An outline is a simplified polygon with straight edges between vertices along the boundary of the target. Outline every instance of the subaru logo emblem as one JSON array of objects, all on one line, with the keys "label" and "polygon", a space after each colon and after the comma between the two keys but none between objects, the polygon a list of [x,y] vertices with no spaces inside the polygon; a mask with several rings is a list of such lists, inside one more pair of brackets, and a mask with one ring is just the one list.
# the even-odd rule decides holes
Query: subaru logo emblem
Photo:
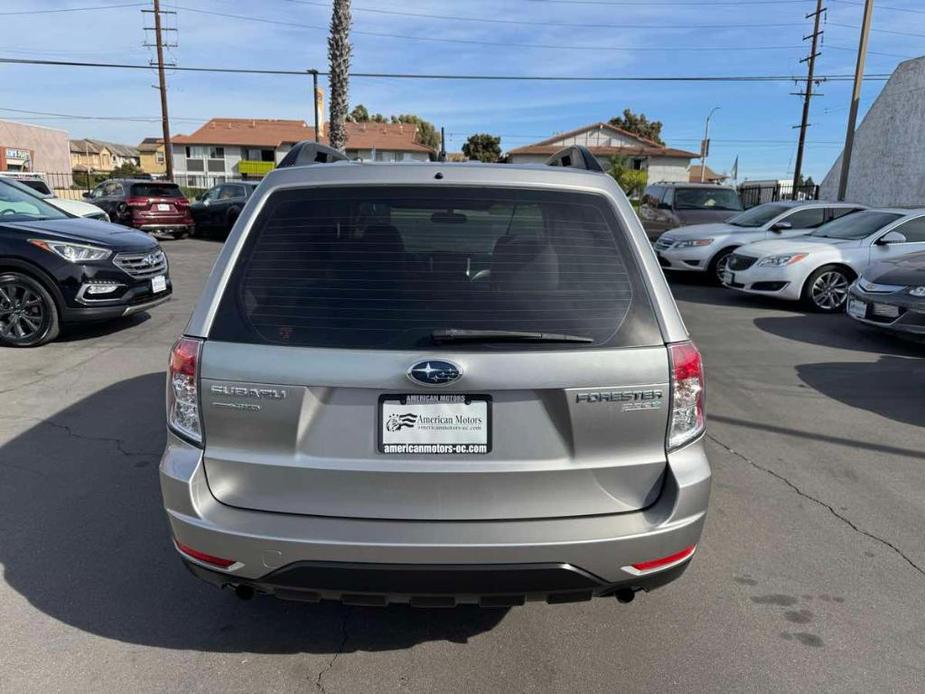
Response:
[{"label": "subaru logo emblem", "polygon": [[449,362],[440,360],[429,360],[420,362],[413,365],[407,372],[408,377],[413,381],[420,384],[432,386],[440,386],[447,385],[456,381],[460,378],[462,374],[459,367]]}]

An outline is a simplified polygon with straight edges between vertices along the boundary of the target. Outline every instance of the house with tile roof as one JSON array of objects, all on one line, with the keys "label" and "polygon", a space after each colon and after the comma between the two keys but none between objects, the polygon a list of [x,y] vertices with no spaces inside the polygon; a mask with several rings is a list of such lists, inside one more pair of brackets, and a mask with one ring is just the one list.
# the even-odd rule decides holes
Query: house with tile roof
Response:
[{"label": "house with tile roof", "polygon": [[[298,141],[315,139],[314,128],[301,120],[213,118],[190,135],[177,135],[172,140],[175,181],[193,187],[207,187],[230,179],[245,178],[260,178],[273,168]],[[411,124],[375,123],[358,123],[346,122],[345,126],[347,135],[346,154],[353,159],[372,161],[426,161],[437,155],[433,149],[421,143],[416,126]],[[327,123],[321,127],[321,142],[327,144]]]},{"label": "house with tile roof", "polygon": [[556,135],[532,144],[519,147],[508,151],[507,155],[510,163],[541,163],[554,153],[567,146],[578,145],[587,147],[605,169],[609,168],[611,157],[626,157],[632,164],[633,168],[646,170],[649,182],[688,182],[691,159],[698,157],[696,153],[666,146],[604,122],[598,122]]}]

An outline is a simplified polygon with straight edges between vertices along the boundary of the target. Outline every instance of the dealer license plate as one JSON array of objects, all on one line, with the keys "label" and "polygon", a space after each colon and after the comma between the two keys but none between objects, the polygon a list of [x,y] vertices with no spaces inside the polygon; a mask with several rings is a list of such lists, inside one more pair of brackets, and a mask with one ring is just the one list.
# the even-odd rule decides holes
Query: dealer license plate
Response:
[{"label": "dealer license plate", "polygon": [[152,291],[154,294],[162,292],[166,290],[166,276],[156,276],[151,279]]},{"label": "dealer license plate", "polygon": [[381,395],[379,403],[379,427],[378,446],[380,453],[405,455],[410,454],[445,455],[487,454],[491,449],[491,398],[483,395],[447,394]]},{"label": "dealer license plate", "polygon": [[864,302],[854,298],[850,298],[848,303],[847,310],[850,316],[862,319],[866,318],[867,304]]}]

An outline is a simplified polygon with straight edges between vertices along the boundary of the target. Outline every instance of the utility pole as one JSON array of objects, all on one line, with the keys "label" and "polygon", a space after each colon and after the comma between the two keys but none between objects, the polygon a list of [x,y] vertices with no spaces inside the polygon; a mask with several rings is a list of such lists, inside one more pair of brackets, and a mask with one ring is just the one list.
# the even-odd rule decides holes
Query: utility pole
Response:
[{"label": "utility pole", "polygon": [[865,4],[862,22],[852,96],[848,120],[845,143],[842,159],[842,165],[839,183],[838,200],[843,201],[846,196],[855,131],[866,56],[873,9],[873,0],[865,0]]},{"label": "utility pole", "polygon": [[709,113],[706,119],[705,125],[704,138],[701,147],[701,163],[700,182],[703,183],[705,179],[705,170],[709,147],[709,127],[712,116],[721,107],[714,107]]},{"label": "utility pole", "polygon": [[815,12],[806,15],[806,18],[814,17],[814,26],[812,34],[803,38],[804,41],[812,39],[810,55],[799,62],[807,62],[807,78],[804,91],[800,95],[804,97],[800,130],[792,188],[792,199],[796,199],[798,186],[802,175],[802,170],[806,133],[809,123],[810,103],[813,95],[815,60],[820,54],[817,50],[819,37],[824,33],[820,31],[820,23],[821,17],[826,8],[823,7],[823,0],[817,0]]},{"label": "utility pole", "polygon": [[[143,13],[154,13],[154,25],[156,56],[161,106],[162,126],[165,154],[166,176],[168,180],[173,180],[173,161],[169,122],[164,56],[164,46],[177,45],[166,43],[163,38],[163,32],[177,29],[163,28],[161,20],[163,14],[176,14],[172,11],[160,11],[160,0],[153,0],[153,10],[142,10]],[[149,30],[152,27],[144,27]]]},{"label": "utility pole", "polygon": [[318,69],[312,69],[308,71],[312,74],[313,82],[313,107],[314,129],[314,139],[316,143],[320,142],[319,108],[318,97]]}]

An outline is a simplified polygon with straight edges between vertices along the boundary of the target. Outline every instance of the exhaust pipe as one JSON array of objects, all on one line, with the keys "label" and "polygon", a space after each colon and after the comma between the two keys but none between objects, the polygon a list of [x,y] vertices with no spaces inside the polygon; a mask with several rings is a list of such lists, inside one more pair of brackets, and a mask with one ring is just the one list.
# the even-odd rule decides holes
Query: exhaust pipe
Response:
[{"label": "exhaust pipe", "polygon": [[254,589],[250,586],[246,585],[238,585],[234,587],[234,592],[237,597],[242,600],[245,601],[251,600],[254,597],[255,593]]},{"label": "exhaust pipe", "polygon": [[630,588],[624,588],[617,590],[614,595],[619,603],[623,604],[627,604],[633,601],[635,597],[635,591]]}]

